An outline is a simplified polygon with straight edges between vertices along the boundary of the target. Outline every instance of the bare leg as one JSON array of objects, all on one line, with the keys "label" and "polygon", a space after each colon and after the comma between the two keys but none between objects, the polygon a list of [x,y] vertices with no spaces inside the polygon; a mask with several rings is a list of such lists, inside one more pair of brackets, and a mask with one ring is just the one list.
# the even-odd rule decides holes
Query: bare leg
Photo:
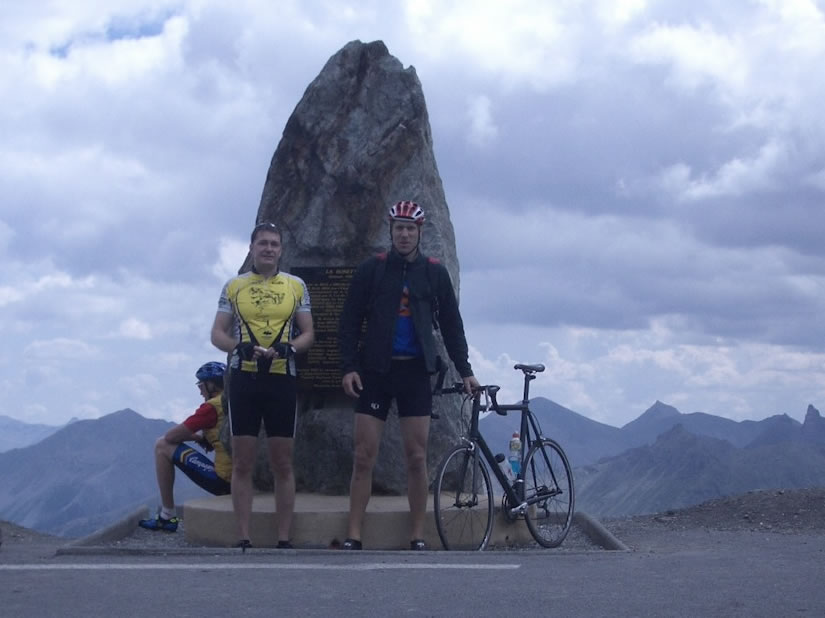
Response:
[{"label": "bare leg", "polygon": [[411,539],[422,539],[424,535],[424,527],[429,490],[429,483],[427,467],[427,445],[430,420],[430,415],[425,416],[400,418],[401,431],[406,459],[408,483],[408,498],[410,509]]},{"label": "bare leg", "polygon": [[288,541],[290,537],[291,523],[293,518],[295,501],[295,481],[293,467],[293,448],[294,442],[293,438],[272,437],[267,439],[270,464],[274,479],[274,493],[277,517],[278,535],[278,541]]},{"label": "bare leg", "polygon": [[163,436],[156,441],[154,452],[155,456],[156,474],[161,500],[162,507],[169,511],[173,511],[175,507],[173,488],[175,476],[175,467],[172,461],[173,454],[178,445],[168,442]]},{"label": "bare leg", "polygon": [[249,528],[253,496],[252,476],[256,457],[257,438],[250,436],[233,436],[232,441],[232,457],[233,463],[231,487],[232,501],[238,527],[239,539],[249,539]]},{"label": "bare leg", "polygon": [[361,531],[364,515],[372,492],[372,472],[377,457],[384,421],[365,414],[355,413],[354,418],[354,457],[350,491],[350,504],[348,528],[348,538],[361,540]]}]

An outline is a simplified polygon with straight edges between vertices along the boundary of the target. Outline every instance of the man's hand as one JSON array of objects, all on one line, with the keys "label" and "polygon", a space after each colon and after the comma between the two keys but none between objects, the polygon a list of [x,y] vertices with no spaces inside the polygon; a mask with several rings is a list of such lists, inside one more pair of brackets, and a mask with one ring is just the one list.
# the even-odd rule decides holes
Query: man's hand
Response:
[{"label": "man's hand", "polygon": [[295,353],[294,348],[291,344],[278,342],[272,345],[271,349],[273,350],[277,358],[287,358]]},{"label": "man's hand", "polygon": [[476,390],[481,386],[477,379],[473,376],[469,376],[462,379],[464,384],[464,390],[468,395],[472,396],[475,390]]},{"label": "man's hand", "polygon": [[254,360],[256,357],[256,353],[260,347],[248,342],[246,343],[238,343],[235,347],[235,351],[238,355],[241,360],[248,361]]},{"label": "man's hand", "polygon": [[347,395],[354,398],[358,398],[363,388],[360,376],[355,370],[344,375],[342,381],[342,385],[344,390]]}]

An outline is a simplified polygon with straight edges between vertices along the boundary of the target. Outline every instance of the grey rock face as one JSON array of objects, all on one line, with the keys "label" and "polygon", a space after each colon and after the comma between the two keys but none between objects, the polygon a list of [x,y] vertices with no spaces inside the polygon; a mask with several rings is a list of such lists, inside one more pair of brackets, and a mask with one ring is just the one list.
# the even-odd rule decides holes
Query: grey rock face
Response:
[{"label": "grey rock face", "polygon": [[[364,43],[354,40],[335,54],[308,88],[287,123],[268,172],[257,219],[274,221],[281,227],[284,246],[282,270],[303,266],[356,266],[366,258],[390,247],[387,208],[398,200],[417,200],[427,215],[422,234],[422,252],[440,259],[448,270],[458,292],[458,266],[453,229],[434,155],[428,116],[421,85],[413,68],[404,69],[381,42]],[[322,407],[300,405],[295,448],[296,481],[299,490],[347,495],[352,463],[352,402],[340,390],[326,394]],[[374,474],[375,493],[405,493],[406,473],[397,417],[391,412]],[[440,419],[432,422],[429,450],[431,474],[446,449],[458,440],[459,397],[435,398]],[[262,489],[272,485],[261,453],[255,484]]]}]

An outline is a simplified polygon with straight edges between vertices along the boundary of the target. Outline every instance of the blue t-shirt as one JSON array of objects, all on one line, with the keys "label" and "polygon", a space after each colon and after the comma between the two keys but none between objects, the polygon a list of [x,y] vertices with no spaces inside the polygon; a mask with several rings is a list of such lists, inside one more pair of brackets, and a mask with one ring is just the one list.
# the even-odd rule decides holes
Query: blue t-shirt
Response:
[{"label": "blue t-shirt", "polygon": [[405,281],[403,286],[398,316],[396,322],[393,345],[393,356],[409,356],[416,357],[421,356],[421,350],[417,340],[415,329],[410,308],[409,289],[408,283]]}]

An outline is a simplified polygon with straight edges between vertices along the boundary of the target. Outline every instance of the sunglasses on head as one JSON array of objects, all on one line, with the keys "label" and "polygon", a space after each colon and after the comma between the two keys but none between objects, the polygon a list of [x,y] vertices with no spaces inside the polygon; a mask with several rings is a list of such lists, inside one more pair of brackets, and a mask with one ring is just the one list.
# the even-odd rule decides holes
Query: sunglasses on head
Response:
[{"label": "sunglasses on head", "polygon": [[251,241],[254,242],[255,238],[259,232],[266,231],[275,233],[280,236],[281,232],[279,228],[274,223],[270,222],[261,222],[256,225],[253,229],[251,236]]}]

